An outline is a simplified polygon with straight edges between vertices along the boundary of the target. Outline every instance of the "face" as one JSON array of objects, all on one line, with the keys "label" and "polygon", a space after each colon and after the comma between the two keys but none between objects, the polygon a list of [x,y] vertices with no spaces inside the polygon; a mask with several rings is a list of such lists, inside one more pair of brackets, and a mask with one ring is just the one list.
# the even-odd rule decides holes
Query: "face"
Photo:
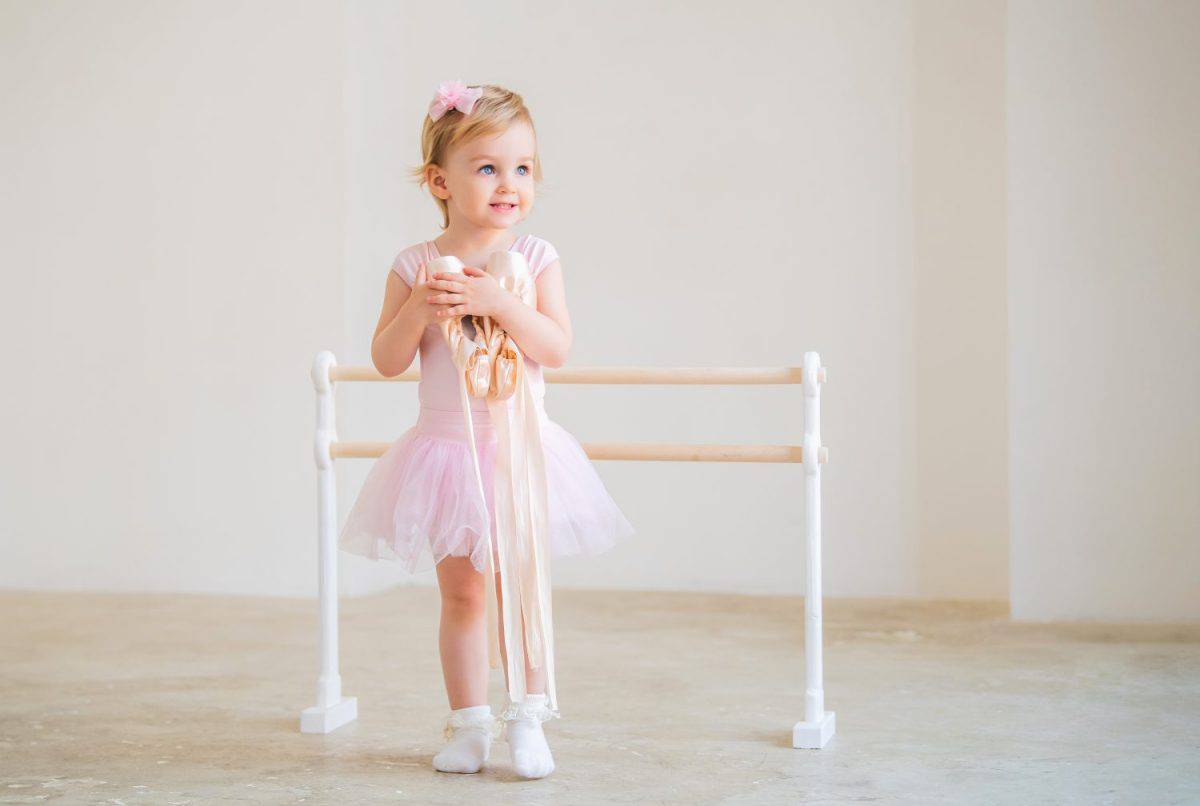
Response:
[{"label": "face", "polygon": [[533,157],[536,147],[533,129],[523,121],[516,121],[502,134],[491,137],[479,138],[455,147],[448,156],[445,166],[431,167],[430,190],[440,198],[448,200],[451,222],[464,219],[476,227],[484,229],[507,229],[524,219],[531,211],[534,201]]}]

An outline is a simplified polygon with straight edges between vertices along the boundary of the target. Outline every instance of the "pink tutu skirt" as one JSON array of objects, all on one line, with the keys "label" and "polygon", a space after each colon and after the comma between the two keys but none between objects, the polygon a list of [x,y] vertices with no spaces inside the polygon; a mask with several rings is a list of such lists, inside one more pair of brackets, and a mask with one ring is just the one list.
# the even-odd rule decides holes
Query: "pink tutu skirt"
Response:
[{"label": "pink tutu skirt", "polygon": [[[494,514],[492,473],[497,439],[488,413],[472,412],[487,510],[480,500],[462,411],[421,408],[416,424],[401,436],[373,465],[340,533],[339,545],[343,550],[371,558],[398,561],[410,574],[428,570],[447,556],[469,556],[475,569],[486,573],[486,548],[481,539]],[[596,555],[635,533],[633,528],[607,491],[578,440],[539,409],[541,436],[546,460],[551,556]],[[496,550],[495,531],[491,530],[492,547]]]}]

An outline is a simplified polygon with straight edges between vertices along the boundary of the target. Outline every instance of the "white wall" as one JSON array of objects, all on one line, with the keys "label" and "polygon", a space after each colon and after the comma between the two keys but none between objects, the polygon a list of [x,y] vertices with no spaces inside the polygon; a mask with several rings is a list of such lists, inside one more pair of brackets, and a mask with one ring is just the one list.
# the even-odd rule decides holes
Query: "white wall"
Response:
[{"label": "white wall", "polygon": [[915,214],[916,290],[915,296],[916,436],[915,470],[917,482],[918,594],[931,597],[1006,599],[1008,592],[1008,503],[1006,377],[1004,3],[921,0],[914,4],[913,206]]},{"label": "white wall", "polygon": [[[1197,612],[1197,356],[1197,100],[1183,80],[1196,72],[1196,7],[958,3],[915,3],[691,4],[685,16],[676,4],[271,4],[5,3],[0,12],[5,236],[0,242],[0,333],[10,350],[0,419],[12,428],[0,473],[0,587],[306,594],[316,591],[310,359],[326,347],[346,363],[365,363],[389,261],[398,249],[436,233],[437,208],[402,175],[417,159],[421,112],[441,79],[490,80],[522,90],[536,115],[549,182],[526,230],[560,247],[576,331],[572,364],[738,365],[795,363],[816,348],[830,366],[823,427],[833,457],[825,472],[826,594],[1003,598],[1010,587],[1017,617],[1195,618]],[[600,559],[558,561],[555,584],[794,593],[802,588],[800,468],[774,465],[597,462],[606,483],[640,531],[634,543]],[[581,439],[768,443],[798,440],[799,389],[550,387],[549,412]],[[393,439],[416,417],[414,386],[343,385],[338,391],[342,439]],[[393,566],[342,555],[346,591],[361,593],[405,580]],[[343,515],[370,462],[341,463]],[[1122,484],[1121,451],[1133,458]]]},{"label": "white wall", "polygon": [[315,510],[311,445],[314,417],[308,367],[318,347],[342,348],[343,191],[340,9],[335,5],[277,3],[24,2],[0,4],[0,50],[2,151],[0,336],[6,349],[0,419],[6,430],[0,473],[0,588],[306,593],[315,590]]},{"label": "white wall", "polygon": [[1200,6],[1194,3],[1038,2],[1011,0],[1007,20],[1009,223],[1009,405],[1012,475],[1012,611],[1017,618],[1194,619],[1200,617],[1200,357],[1200,97],[1195,90],[1200,68]]}]

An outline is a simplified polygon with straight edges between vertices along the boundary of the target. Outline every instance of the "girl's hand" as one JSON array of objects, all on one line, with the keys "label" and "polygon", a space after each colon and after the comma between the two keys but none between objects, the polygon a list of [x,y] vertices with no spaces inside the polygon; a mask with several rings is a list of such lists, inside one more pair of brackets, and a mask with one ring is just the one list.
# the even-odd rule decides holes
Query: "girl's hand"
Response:
[{"label": "girl's hand", "polygon": [[427,326],[437,323],[441,318],[436,316],[437,311],[442,307],[428,304],[427,299],[441,292],[429,285],[426,270],[426,264],[422,264],[418,270],[409,296],[406,300],[403,307],[419,318],[422,323]]},{"label": "girl's hand", "polygon": [[463,315],[494,316],[502,312],[515,296],[501,286],[493,276],[478,268],[466,266],[461,274],[450,272],[436,272],[427,287],[436,290],[426,300],[428,306],[437,306],[434,313],[434,321],[443,321],[450,317]]}]

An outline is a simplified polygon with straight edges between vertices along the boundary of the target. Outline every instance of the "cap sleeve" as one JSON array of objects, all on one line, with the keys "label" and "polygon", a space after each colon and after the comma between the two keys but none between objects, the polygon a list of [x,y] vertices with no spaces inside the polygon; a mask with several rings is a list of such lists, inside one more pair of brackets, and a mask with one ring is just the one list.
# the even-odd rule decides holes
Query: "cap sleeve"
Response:
[{"label": "cap sleeve", "polygon": [[527,256],[531,269],[532,276],[536,280],[543,270],[550,264],[559,259],[559,255],[555,247],[549,241],[535,236],[531,236],[527,252]]},{"label": "cap sleeve", "polygon": [[425,260],[422,248],[423,244],[418,244],[405,249],[396,256],[391,267],[411,289],[416,283],[416,274],[421,265]]}]

